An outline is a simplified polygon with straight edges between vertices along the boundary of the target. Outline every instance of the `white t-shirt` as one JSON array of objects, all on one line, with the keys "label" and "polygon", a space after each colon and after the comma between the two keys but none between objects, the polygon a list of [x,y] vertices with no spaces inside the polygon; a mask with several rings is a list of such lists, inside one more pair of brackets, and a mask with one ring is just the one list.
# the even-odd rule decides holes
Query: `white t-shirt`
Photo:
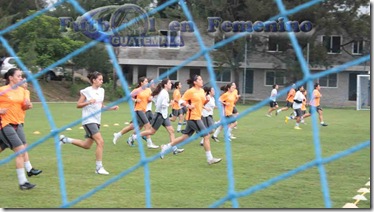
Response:
[{"label": "white t-shirt", "polygon": [[169,99],[169,93],[164,89],[162,89],[160,93],[157,96],[155,104],[155,112],[161,113],[164,119],[166,119],[168,116],[168,109],[170,100]]},{"label": "white t-shirt", "polygon": [[304,101],[305,97],[302,93],[301,91],[297,91],[295,95],[294,100],[295,100],[301,101],[301,103],[298,103],[294,101],[293,104],[293,109],[300,109],[302,105],[302,103],[303,99]]},{"label": "white t-shirt", "polygon": [[275,101],[276,101],[277,89],[273,88],[275,89],[272,89],[270,97],[270,100]]},{"label": "white t-shirt", "polygon": [[[213,111],[216,105],[215,106],[215,101],[214,97],[210,96],[210,99],[208,103],[204,105],[204,107],[202,111],[202,116],[204,117],[208,117],[209,115],[213,115]],[[208,108],[211,110],[209,111],[208,111],[204,108]]]},{"label": "white t-shirt", "polygon": [[152,107],[153,101],[151,101],[147,104],[146,111],[152,111]]},{"label": "white t-shirt", "polygon": [[96,100],[94,104],[91,104],[86,106],[82,108],[82,118],[84,118],[90,116],[92,117],[90,117],[82,121],[82,125],[93,123],[101,124],[101,112],[97,113],[96,114],[92,116],[93,113],[100,111],[103,105],[105,90],[102,88],[95,89],[91,86],[81,90],[80,93],[86,97],[86,102],[91,101],[89,100],[94,99]]}]

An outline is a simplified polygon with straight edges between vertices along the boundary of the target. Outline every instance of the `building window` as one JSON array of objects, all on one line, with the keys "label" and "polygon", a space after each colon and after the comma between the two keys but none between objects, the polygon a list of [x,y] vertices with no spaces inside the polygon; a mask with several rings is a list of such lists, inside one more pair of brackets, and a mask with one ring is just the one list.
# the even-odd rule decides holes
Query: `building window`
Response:
[{"label": "building window", "polygon": [[286,50],[287,48],[288,41],[284,39],[274,36],[269,36],[268,39],[268,51],[271,52],[282,52]]},{"label": "building window", "polygon": [[190,75],[189,75],[191,80],[191,77],[192,79],[194,75],[199,75],[200,77],[201,74],[200,69],[194,68],[190,68]]},{"label": "building window", "polygon": [[364,41],[354,41],[352,44],[352,54],[361,55],[363,54],[363,51]]},{"label": "building window", "polygon": [[337,75],[338,74],[334,73],[320,78],[319,79],[318,81],[321,87],[337,87]]},{"label": "building window", "polygon": [[215,70],[216,77],[216,81],[219,82],[231,82],[231,69],[229,68],[221,68],[220,70],[216,71]]},{"label": "building window", "polygon": [[281,85],[285,85],[286,81],[286,76],[284,71],[266,71],[265,81],[265,85],[275,85],[273,84]]},{"label": "building window", "polygon": [[322,36],[322,40],[323,44],[327,50],[329,52],[327,53],[334,54],[341,53],[341,47],[342,37],[340,36]]},{"label": "building window", "polygon": [[159,48],[166,48],[179,49],[181,45],[181,42],[180,31],[176,31],[160,30],[159,44]]},{"label": "building window", "polygon": [[[164,78],[169,78],[170,80],[177,81],[178,79],[178,71],[175,71],[175,72],[171,74],[167,74]],[[159,76],[163,74],[169,70],[168,68],[160,68],[158,69],[159,71],[158,77]]]}]

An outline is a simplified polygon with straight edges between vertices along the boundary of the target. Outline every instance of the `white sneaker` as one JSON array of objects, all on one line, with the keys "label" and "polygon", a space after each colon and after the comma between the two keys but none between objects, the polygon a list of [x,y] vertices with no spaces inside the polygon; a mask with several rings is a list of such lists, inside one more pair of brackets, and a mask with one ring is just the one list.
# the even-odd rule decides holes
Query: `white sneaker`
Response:
[{"label": "white sneaker", "polygon": [[64,135],[60,135],[59,137],[60,141],[60,143],[59,141],[60,146],[66,143],[67,142],[66,139],[67,139]]},{"label": "white sneaker", "polygon": [[113,144],[116,144],[117,140],[122,136],[120,133],[114,133],[113,136],[114,136],[113,139]]},{"label": "white sneaker", "polygon": [[209,165],[215,164],[220,162],[222,159],[220,158],[214,158],[212,159],[208,161],[207,161]]},{"label": "white sneaker", "polygon": [[266,114],[267,117],[273,117],[269,114]]},{"label": "white sneaker", "polygon": [[161,145],[161,147],[160,158],[163,159],[165,154],[168,149],[167,145]]},{"label": "white sneaker", "polygon": [[184,152],[184,149],[178,149],[178,148],[174,150],[173,153],[175,155],[179,154],[180,153]]},{"label": "white sneaker", "polygon": [[238,137],[236,137],[232,135],[231,134],[230,139],[236,139]]},{"label": "white sneaker", "polygon": [[127,144],[130,146],[135,146],[134,143],[134,138],[132,134],[127,140]]},{"label": "white sneaker", "polygon": [[150,149],[156,149],[160,147],[152,143],[149,144],[147,144],[147,147]]},{"label": "white sneaker", "polygon": [[95,173],[98,174],[107,175],[110,173],[108,172],[103,168],[105,167],[101,167],[98,169],[96,169]]}]

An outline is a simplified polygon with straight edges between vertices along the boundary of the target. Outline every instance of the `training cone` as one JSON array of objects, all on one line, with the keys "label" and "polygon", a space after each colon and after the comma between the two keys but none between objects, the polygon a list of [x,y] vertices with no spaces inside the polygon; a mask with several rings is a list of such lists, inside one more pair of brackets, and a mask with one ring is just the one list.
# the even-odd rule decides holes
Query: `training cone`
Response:
[{"label": "training cone", "polygon": [[363,193],[370,193],[370,190],[367,188],[361,188],[356,192]]},{"label": "training cone", "polygon": [[80,129],[85,129],[82,127],[82,126],[78,128]]},{"label": "training cone", "polygon": [[115,126],[119,126],[119,124],[117,123],[112,124]]},{"label": "training cone", "polygon": [[109,125],[107,124],[102,125],[105,127],[109,127]]},{"label": "training cone", "polygon": [[130,123],[128,122],[123,123],[127,125]]},{"label": "training cone", "polygon": [[40,134],[40,132],[38,131],[34,131],[33,134]]},{"label": "training cone", "polygon": [[70,128],[65,129],[69,131],[73,129]]},{"label": "training cone", "polygon": [[367,198],[365,196],[361,195],[357,195],[353,197],[353,199],[358,200],[367,200]]}]

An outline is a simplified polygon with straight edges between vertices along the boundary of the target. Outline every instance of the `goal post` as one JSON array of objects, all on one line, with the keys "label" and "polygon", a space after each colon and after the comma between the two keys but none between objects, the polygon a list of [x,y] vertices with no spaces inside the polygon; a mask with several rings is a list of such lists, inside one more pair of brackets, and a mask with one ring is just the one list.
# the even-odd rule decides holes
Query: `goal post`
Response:
[{"label": "goal post", "polygon": [[357,75],[357,90],[356,109],[359,110],[370,110],[371,98],[370,76],[371,75]]}]

